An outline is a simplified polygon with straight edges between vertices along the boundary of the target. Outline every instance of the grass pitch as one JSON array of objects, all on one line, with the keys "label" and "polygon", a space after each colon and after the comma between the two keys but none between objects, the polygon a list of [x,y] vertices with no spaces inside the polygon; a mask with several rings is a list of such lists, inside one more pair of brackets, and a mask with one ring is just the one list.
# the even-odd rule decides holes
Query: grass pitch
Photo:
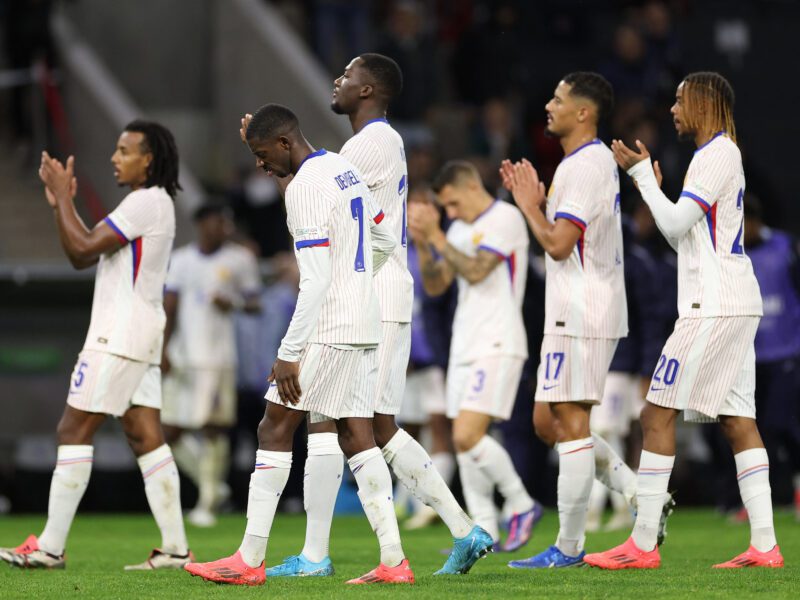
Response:
[{"label": "grass pitch", "polygon": [[[161,600],[184,598],[334,598],[343,597],[398,598],[533,598],[697,598],[742,598],[756,595],[765,598],[800,598],[800,527],[789,514],[776,514],[777,533],[787,565],[785,569],[749,569],[715,571],[709,565],[726,560],[747,548],[748,532],[746,525],[731,525],[710,510],[678,510],[669,522],[669,537],[662,549],[661,570],[609,572],[589,568],[540,571],[516,571],[505,566],[509,559],[529,556],[552,543],[558,526],[555,510],[548,511],[527,547],[513,554],[493,554],[478,562],[469,575],[443,578],[430,575],[446,560],[438,551],[449,544],[448,531],[440,525],[418,532],[404,532],[403,543],[418,582],[415,586],[344,586],[344,581],[368,571],[378,563],[377,543],[364,517],[339,517],[334,521],[332,555],[337,574],[333,578],[270,579],[260,588],[218,586],[180,572],[122,572],[123,565],[142,561],[159,539],[155,525],[149,515],[78,515],[69,541],[67,570],[63,571],[22,571],[0,564],[0,598],[99,599],[131,598]],[[187,528],[190,542],[198,560],[213,560],[236,551],[245,525],[243,515],[224,516],[214,529]],[[272,565],[303,547],[305,517],[277,515],[271,536],[267,562]],[[30,532],[39,533],[43,524],[42,516],[0,517],[0,546],[19,544]],[[604,550],[625,540],[629,531],[589,535],[588,551]]]}]

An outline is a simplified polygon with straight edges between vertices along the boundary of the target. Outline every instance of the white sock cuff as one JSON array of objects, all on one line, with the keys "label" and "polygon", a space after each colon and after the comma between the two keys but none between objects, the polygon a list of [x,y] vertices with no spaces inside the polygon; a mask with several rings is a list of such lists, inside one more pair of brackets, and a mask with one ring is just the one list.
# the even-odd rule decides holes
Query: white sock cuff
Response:
[{"label": "white sock cuff", "polygon": [[308,456],[317,456],[334,455],[341,456],[343,453],[338,442],[338,433],[324,432],[322,433],[313,433],[308,435]]},{"label": "white sock cuff", "polygon": [[137,461],[143,474],[146,478],[171,462],[175,462],[170,448],[166,443],[158,448],[137,458]]},{"label": "white sock cuff", "polygon": [[588,437],[582,439],[563,442],[558,443],[558,452],[560,456],[575,454],[584,451],[594,449],[593,437]]},{"label": "white sock cuff", "polygon": [[258,449],[256,453],[255,471],[273,468],[284,469],[290,469],[292,462],[292,452],[267,451]]},{"label": "white sock cuff", "polygon": [[479,460],[485,452],[488,447],[491,446],[494,441],[490,436],[484,435],[473,448],[458,454],[469,458],[475,461]]},{"label": "white sock cuff", "polygon": [[71,464],[85,463],[86,462],[91,463],[93,460],[93,446],[89,445],[60,445],[57,449],[57,466],[65,466]]},{"label": "white sock cuff", "polygon": [[663,471],[667,470],[671,471],[674,466],[675,457],[674,455],[670,456],[662,455],[643,450],[642,449],[640,461],[639,473],[646,472],[644,473],[659,474],[653,471]]},{"label": "white sock cuff", "polygon": [[382,453],[376,446],[355,455],[348,459],[348,464],[351,470],[354,474],[359,469],[366,463],[374,458],[379,457],[382,459]]},{"label": "white sock cuff", "polygon": [[400,428],[398,430],[385,446],[382,449],[382,453],[387,463],[391,462],[395,455],[413,439],[404,429]]},{"label": "white sock cuff", "polygon": [[734,455],[737,472],[737,478],[739,481],[755,473],[769,470],[769,461],[767,452],[765,448],[752,448],[738,453]]}]

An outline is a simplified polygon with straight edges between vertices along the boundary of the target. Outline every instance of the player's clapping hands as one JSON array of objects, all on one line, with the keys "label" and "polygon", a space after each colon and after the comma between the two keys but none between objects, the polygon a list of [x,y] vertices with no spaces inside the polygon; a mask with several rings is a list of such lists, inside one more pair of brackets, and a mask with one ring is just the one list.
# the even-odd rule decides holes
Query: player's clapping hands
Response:
[{"label": "player's clapping hands", "polygon": [[444,236],[440,226],[440,214],[436,207],[430,203],[415,202],[408,205],[408,228],[412,238],[416,241],[427,243],[432,243],[438,235]]},{"label": "player's clapping hands", "polygon": [[45,185],[45,192],[47,200],[50,206],[56,208],[58,198],[74,198],[77,192],[77,180],[74,174],[74,157],[70,156],[67,161],[66,168],[62,163],[56,159],[51,157],[47,152],[43,152],[39,174],[40,178]]},{"label": "player's clapping hands", "polygon": [[284,361],[278,358],[273,365],[272,372],[268,378],[269,383],[273,382],[277,385],[279,396],[284,405],[295,405],[299,403],[302,393],[299,382],[299,362],[292,362]]},{"label": "player's clapping hands", "polygon": [[[644,160],[648,160],[651,156],[645,145],[640,141],[636,139],[636,145],[640,151],[639,154],[629,148],[620,140],[612,140],[611,147],[615,160],[620,167],[627,172],[633,166]],[[659,187],[661,186],[662,178],[659,162],[655,160],[653,167]]]},{"label": "player's clapping hands", "polygon": [[505,159],[501,164],[500,173],[504,187],[510,191],[515,202],[524,214],[530,214],[539,209],[546,201],[546,191],[544,183],[540,181],[537,171],[527,159],[514,163]]}]

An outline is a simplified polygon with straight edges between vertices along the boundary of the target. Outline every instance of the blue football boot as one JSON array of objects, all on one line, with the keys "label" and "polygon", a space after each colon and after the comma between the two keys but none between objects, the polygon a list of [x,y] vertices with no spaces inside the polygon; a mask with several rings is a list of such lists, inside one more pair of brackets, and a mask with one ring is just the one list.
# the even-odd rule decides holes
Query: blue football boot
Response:
[{"label": "blue football boot", "polygon": [[586,564],[582,561],[585,554],[584,550],[577,556],[573,557],[565,555],[554,545],[546,550],[535,556],[525,559],[512,561],[507,564],[512,568],[527,568],[531,569],[554,568],[579,567]]},{"label": "blue football boot", "polygon": [[331,560],[328,556],[319,562],[312,562],[307,559],[301,554],[288,557],[280,564],[270,568],[266,569],[266,577],[315,577],[332,576],[334,573],[334,568]]},{"label": "blue football boot", "polygon": [[446,562],[442,568],[434,573],[434,575],[454,575],[467,574],[476,561],[491,551],[494,542],[490,534],[476,524],[467,536],[460,538],[454,538],[454,545]]}]

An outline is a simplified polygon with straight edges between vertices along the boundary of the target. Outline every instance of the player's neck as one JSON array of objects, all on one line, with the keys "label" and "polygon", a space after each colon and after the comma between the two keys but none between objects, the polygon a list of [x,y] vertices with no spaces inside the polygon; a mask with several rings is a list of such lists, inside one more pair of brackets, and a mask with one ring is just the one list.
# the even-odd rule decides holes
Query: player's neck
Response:
[{"label": "player's neck", "polygon": [[466,222],[472,223],[479,218],[482,214],[486,212],[489,208],[496,200],[488,193],[482,194],[479,202],[475,204],[475,209],[471,218]]},{"label": "player's neck", "polygon": [[225,242],[219,243],[212,243],[200,241],[196,244],[201,254],[206,255],[211,255],[217,252],[222,246]]},{"label": "player's neck", "polygon": [[359,133],[364,127],[369,122],[380,119],[386,119],[386,109],[384,108],[373,106],[364,106],[355,112],[349,115],[352,129],[354,134]]},{"label": "player's neck", "polygon": [[718,132],[716,131],[704,131],[700,132],[696,132],[694,140],[697,148],[699,148],[710,141]]},{"label": "player's neck", "polygon": [[567,156],[582,146],[592,141],[597,138],[597,132],[596,128],[579,128],[567,135],[561,137],[560,142],[565,156]]},{"label": "player's neck", "polygon": [[291,149],[290,162],[290,170],[292,175],[296,175],[303,161],[311,154],[315,152],[315,148],[310,145],[304,138],[293,145]]}]

